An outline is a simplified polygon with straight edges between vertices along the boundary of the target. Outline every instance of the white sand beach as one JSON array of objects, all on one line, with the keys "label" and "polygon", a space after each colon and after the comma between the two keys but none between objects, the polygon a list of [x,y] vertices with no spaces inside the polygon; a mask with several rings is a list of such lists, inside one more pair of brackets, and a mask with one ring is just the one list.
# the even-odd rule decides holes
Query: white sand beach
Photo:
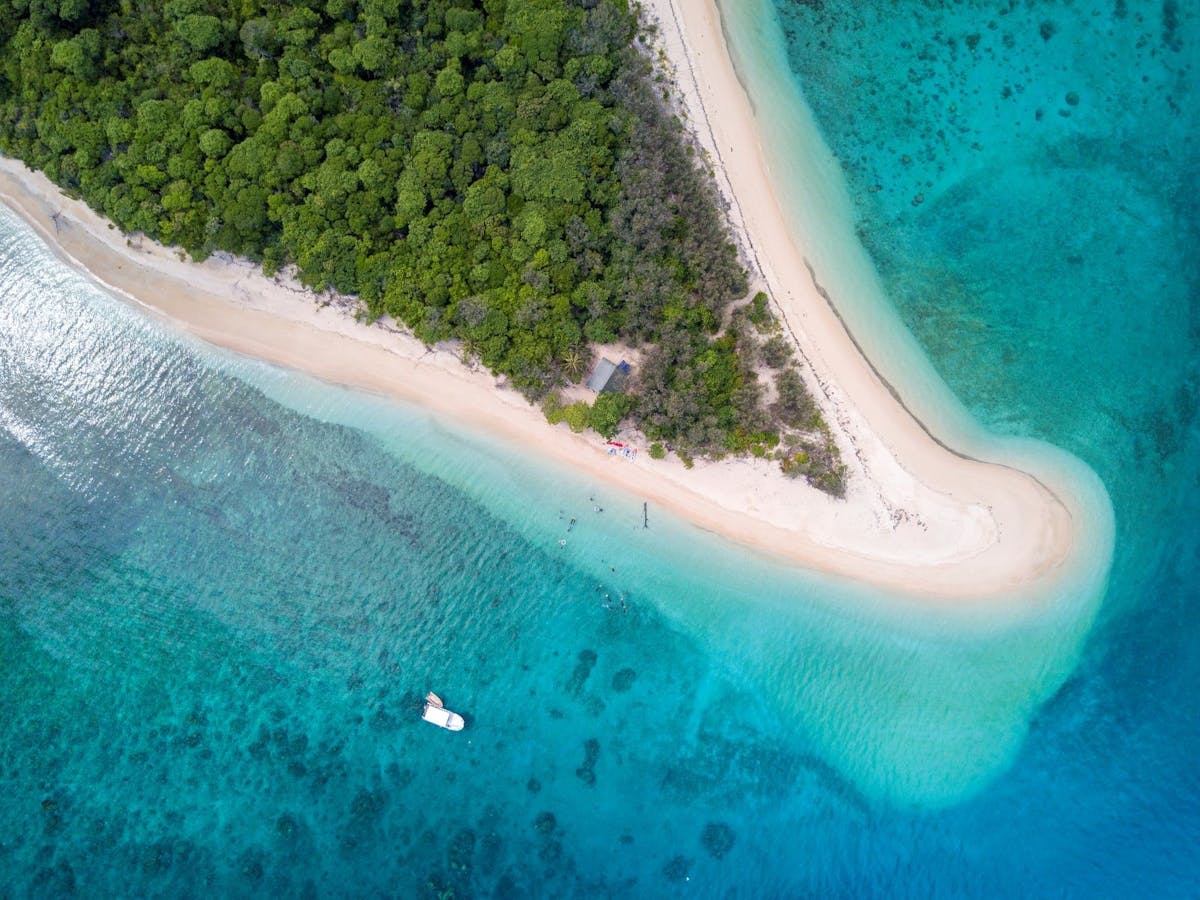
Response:
[{"label": "white sand beach", "polygon": [[710,156],[723,190],[736,202],[731,216],[740,241],[795,337],[850,471],[848,497],[838,501],[781,474],[775,463],[758,460],[701,461],[690,471],[675,459],[653,461],[644,451],[634,460],[613,457],[596,434],[578,435],[546,423],[540,411],[488,373],[464,366],[450,349],[431,350],[393,327],[360,324],[344,302],[324,302],[283,279],[268,279],[246,261],[214,258],[201,263],[186,262],[179,251],[136,236],[128,238],[82,203],[65,197],[46,178],[14,160],[0,159],[0,196],[68,260],[161,319],[203,340],[328,380],[414,403],[499,439],[518,442],[734,541],[811,568],[954,604],[1026,592],[1068,573],[1076,546],[1080,511],[1074,500],[1021,471],[960,456],[937,440],[910,414],[865,359],[815,282],[774,192],[753,109],[726,51],[716,7],[710,0],[652,0],[646,12],[660,23],[661,39],[692,123],[703,122]]}]

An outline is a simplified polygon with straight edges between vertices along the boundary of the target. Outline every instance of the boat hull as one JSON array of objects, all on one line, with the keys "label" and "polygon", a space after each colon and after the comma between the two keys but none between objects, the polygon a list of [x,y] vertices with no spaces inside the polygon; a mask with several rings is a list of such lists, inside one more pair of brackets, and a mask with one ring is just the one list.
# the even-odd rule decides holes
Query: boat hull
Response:
[{"label": "boat hull", "polygon": [[444,708],[427,702],[421,717],[426,721],[447,730],[454,731],[461,731],[465,725],[463,718],[458,714]]}]

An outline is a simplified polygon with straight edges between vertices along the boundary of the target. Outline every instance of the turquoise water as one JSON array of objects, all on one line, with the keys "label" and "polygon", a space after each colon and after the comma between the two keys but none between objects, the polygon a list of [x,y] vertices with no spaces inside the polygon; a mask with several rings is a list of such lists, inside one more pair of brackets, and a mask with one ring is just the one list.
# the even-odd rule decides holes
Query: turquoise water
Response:
[{"label": "turquoise water", "polygon": [[[21,893],[188,893],[207,883],[225,892],[416,893],[652,893],[738,885],[745,866],[763,870],[760,891],[786,891],[792,876],[769,865],[794,853],[797,836],[823,841],[832,816],[849,841],[883,809],[948,804],[990,780],[1017,752],[1030,716],[1070,671],[1090,620],[1096,585],[1082,585],[1036,616],[938,614],[752,558],[652,511],[645,529],[640,504],[395,405],[214,351],[171,334],[63,266],[9,213],[0,217],[0,432],[3,594],[0,864]],[[454,739],[417,721],[420,696],[431,686],[468,714],[470,729]]]},{"label": "turquoise water", "polygon": [[[1066,894],[1072,896],[1187,895],[1197,876],[1200,639],[1196,633],[1200,448],[1195,424],[1195,233],[1185,190],[1195,144],[1147,113],[1126,128],[1175,154],[1147,154],[1141,193],[1121,205],[1157,228],[1125,248],[1144,270],[1112,265],[1111,253],[1084,253],[1085,278],[1013,275],[986,211],[987,176],[951,207],[952,179],[910,213],[847,166],[857,214],[896,307],[970,411],[999,432],[1058,443],[1094,468],[1114,501],[1118,540],[1108,595],[1082,575],[1053,592],[1033,615],[926,611],[905,601],[786,569],[689,530],[653,508],[643,529],[640,504],[421,414],[199,346],[154,324],[69,271],[8,213],[0,215],[0,849],[0,896],[120,895],[703,896]],[[909,27],[906,16],[870,23],[829,2],[785,8],[799,78],[836,153],[899,141],[912,125],[880,116],[877,133],[818,96],[867,60],[847,44]],[[468,731],[452,737],[415,719],[428,688],[468,715]],[[1079,161],[1088,222],[1102,236],[1114,208],[1098,174]],[[1089,475],[1043,448],[1018,442],[995,450],[1062,467],[1082,493]],[[1057,216],[1039,215],[1017,232],[1030,248],[1062,245]],[[1183,11],[1175,49],[1153,58],[1185,66],[1195,55],[1195,15]],[[1094,23],[1080,2],[1054,6],[1057,42]],[[1051,165],[1034,148],[1000,193],[1019,207],[1020,174]],[[991,14],[963,4],[953,14],[984,29]],[[1175,101],[1194,124],[1194,99],[1180,91]],[[1102,279],[1120,277],[1126,290],[1097,291]],[[936,314],[912,299],[938,292]],[[894,72],[903,56],[870,58]]]},{"label": "turquoise water", "polygon": [[1200,755],[1200,524],[1200,427],[1200,200],[1200,105],[1195,90],[1200,62],[1200,7],[1176,2],[870,3],[772,1],[773,47],[779,47],[847,181],[855,224],[893,308],[974,418],[996,433],[1044,438],[1082,458],[1100,475],[1115,505],[1117,536],[1113,573],[1100,621],[1069,684],[1039,716],[1019,760],[1003,779],[943,824],[983,867],[1007,850],[1021,853],[1024,870],[997,880],[1027,892],[1060,887],[1070,895],[1193,895],[1200,880],[1200,784],[1193,761]]}]

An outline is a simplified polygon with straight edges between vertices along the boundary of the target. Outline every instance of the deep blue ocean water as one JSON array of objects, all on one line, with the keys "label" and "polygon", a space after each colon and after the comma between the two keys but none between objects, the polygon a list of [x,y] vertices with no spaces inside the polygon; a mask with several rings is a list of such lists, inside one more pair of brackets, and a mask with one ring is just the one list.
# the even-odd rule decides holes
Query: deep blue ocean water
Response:
[{"label": "deep blue ocean water", "polygon": [[[1022,3],[1002,12],[975,4],[780,3],[777,33],[832,149],[844,163],[856,217],[897,312],[974,415],[996,432],[1045,439],[1076,454],[1101,475],[1115,506],[1118,540],[1109,589],[1095,619],[1086,597],[1019,623],[920,612],[897,600],[780,568],[652,514],[643,530],[640,504],[409,410],[210,350],[154,324],[61,265],[9,214],[0,215],[0,896],[434,896],[1194,896],[1200,877],[1200,527],[1200,431],[1195,423],[1200,332],[1195,214],[1197,13],[1184,3]],[[431,687],[468,715],[468,730],[454,737],[417,721],[420,696]]]}]

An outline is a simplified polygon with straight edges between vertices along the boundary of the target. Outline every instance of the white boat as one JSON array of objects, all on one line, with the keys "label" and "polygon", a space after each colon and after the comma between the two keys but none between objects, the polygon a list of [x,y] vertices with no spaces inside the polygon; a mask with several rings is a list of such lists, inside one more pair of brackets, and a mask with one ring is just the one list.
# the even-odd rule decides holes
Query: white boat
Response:
[{"label": "white boat", "polygon": [[440,697],[433,692],[429,692],[426,698],[422,718],[426,721],[448,730],[455,731],[461,731],[464,727],[465,723],[462,716],[445,708]]}]

